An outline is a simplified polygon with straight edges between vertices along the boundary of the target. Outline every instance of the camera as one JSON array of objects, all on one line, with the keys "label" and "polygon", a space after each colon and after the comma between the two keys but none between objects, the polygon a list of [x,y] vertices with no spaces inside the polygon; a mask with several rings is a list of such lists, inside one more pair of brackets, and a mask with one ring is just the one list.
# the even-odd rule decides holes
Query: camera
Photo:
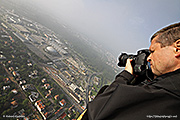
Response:
[{"label": "camera", "polygon": [[137,75],[144,75],[147,69],[149,69],[148,66],[147,58],[150,54],[150,51],[147,49],[142,49],[138,51],[137,50],[137,55],[133,55],[133,54],[128,55],[127,53],[122,53],[119,57],[119,61],[118,66],[121,67],[125,67],[126,63],[126,62],[128,58],[133,59],[133,61],[131,62],[133,69],[133,73]]},{"label": "camera", "polygon": [[133,85],[137,85],[144,81],[144,82],[147,81],[149,82],[153,80],[155,76],[154,75],[152,72],[152,71],[147,60],[147,58],[150,54],[150,51],[147,49],[142,49],[138,51],[137,50],[137,55],[130,54],[128,55],[127,53],[123,53],[119,56],[119,60],[118,65],[120,67],[125,67],[127,59],[129,58],[132,59],[131,64],[133,68],[133,74],[136,75],[137,75],[133,80],[127,81],[127,84]]}]

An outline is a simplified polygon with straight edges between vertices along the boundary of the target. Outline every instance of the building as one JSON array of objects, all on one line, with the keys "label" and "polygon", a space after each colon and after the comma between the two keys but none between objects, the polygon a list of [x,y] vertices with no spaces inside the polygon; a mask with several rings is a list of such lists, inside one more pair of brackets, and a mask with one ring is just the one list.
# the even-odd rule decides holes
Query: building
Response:
[{"label": "building", "polygon": [[78,89],[78,86],[72,83],[69,87],[74,93],[77,87]]},{"label": "building", "polygon": [[[13,67],[9,67],[9,71],[13,71],[15,69]],[[9,61],[8,62],[9,64]]]},{"label": "building", "polygon": [[59,55],[57,51],[51,46],[48,46],[48,48],[47,46],[45,50],[49,53],[53,55]]},{"label": "building", "polygon": [[62,119],[64,119],[65,118],[67,114],[64,112],[63,112],[60,117]]},{"label": "building", "polygon": [[75,68],[80,69],[79,66],[79,65],[74,59],[70,57],[70,58],[67,59],[68,62],[72,64]]},{"label": "building", "polygon": [[19,92],[15,89],[11,90],[11,92],[14,92],[12,93],[17,94]]},{"label": "building", "polygon": [[12,72],[12,73],[14,77],[18,76],[18,73],[15,71]]},{"label": "building", "polygon": [[95,85],[99,85],[100,77],[99,79],[96,75],[94,78],[94,83]]},{"label": "building", "polygon": [[45,98],[50,98],[51,96],[51,94],[49,93],[47,94],[46,94]]},{"label": "building", "polygon": [[50,89],[50,85],[48,84],[44,84],[45,89]]},{"label": "building", "polygon": [[59,100],[59,103],[62,107],[66,105],[66,102],[63,98],[60,102]]},{"label": "building", "polygon": [[67,51],[62,48],[61,47],[62,43],[61,45],[61,42],[58,42],[53,40],[49,42],[50,45],[54,47],[54,50],[55,48],[57,52],[63,54],[63,55],[67,55],[69,53]]},{"label": "building", "polygon": [[4,80],[4,84],[5,82],[6,84],[11,82],[9,78],[5,78]]},{"label": "building", "polygon": [[46,81],[46,79],[44,77],[42,80],[42,83],[45,83]]},{"label": "building", "polygon": [[29,98],[31,102],[35,102],[36,100],[36,99],[32,94],[28,96],[30,97]]},{"label": "building", "polygon": [[0,61],[2,61],[6,59],[7,58],[3,55],[0,55]]},{"label": "building", "polygon": [[65,72],[67,76],[68,74],[68,78],[71,78],[72,77],[70,73],[69,72],[65,70],[64,72]]},{"label": "building", "polygon": [[45,120],[47,119],[48,113],[47,111],[46,113],[45,106],[42,102],[43,101],[39,100],[35,102],[35,106],[36,106],[38,110],[41,114],[44,119]]},{"label": "building", "polygon": [[36,98],[38,98],[39,97],[39,93],[37,92],[35,92],[31,91],[31,95],[32,95]]},{"label": "building", "polygon": [[32,66],[32,63],[30,63],[26,64],[30,67]]},{"label": "building", "polygon": [[26,81],[24,80],[20,81],[19,80],[19,85],[23,85],[26,84]]},{"label": "building", "polygon": [[18,104],[15,100],[11,102],[12,107],[14,108],[18,107]]},{"label": "building", "polygon": [[24,34],[30,34],[30,33],[26,28],[21,25],[15,24],[13,24],[14,27],[18,29],[18,31]]},{"label": "building", "polygon": [[6,90],[10,88],[9,84],[8,86],[3,86],[3,90]]},{"label": "building", "polygon": [[54,88],[50,88],[52,89],[48,90],[49,94],[51,94],[53,92]]},{"label": "building", "polygon": [[29,98],[31,102],[35,102],[38,97],[39,97],[39,93],[31,91],[31,95],[29,95]]},{"label": "building", "polygon": [[7,29],[8,27],[3,23],[1,23],[2,26]]},{"label": "building", "polygon": [[74,93],[72,92],[70,93],[69,93],[72,98],[78,103],[80,103],[79,97]]},{"label": "building", "polygon": [[55,95],[54,98],[56,100],[58,100],[60,98],[59,95]]},{"label": "building", "polygon": [[41,102],[43,101],[39,100],[35,102],[35,106],[36,106],[38,110],[42,112],[44,109],[45,111],[45,105]]},{"label": "building", "polygon": [[29,90],[27,89],[32,90],[35,88],[30,84],[26,84],[28,85],[22,85],[22,89],[25,90]]},{"label": "building", "polygon": [[60,112],[63,108],[64,107],[60,107],[60,109],[58,109],[55,113],[55,115]]}]

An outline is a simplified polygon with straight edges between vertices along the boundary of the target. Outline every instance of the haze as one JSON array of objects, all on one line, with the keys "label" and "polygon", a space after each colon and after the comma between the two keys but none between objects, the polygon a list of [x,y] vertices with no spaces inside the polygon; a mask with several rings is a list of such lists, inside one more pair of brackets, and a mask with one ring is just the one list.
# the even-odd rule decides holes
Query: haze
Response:
[{"label": "haze", "polygon": [[144,48],[148,48],[150,44],[149,39],[152,34],[157,30],[164,26],[168,25],[168,24],[180,21],[180,0],[51,0],[47,1],[43,0],[33,0],[29,1],[21,0],[15,0],[19,2],[24,2],[28,4],[32,4],[34,7],[38,7],[48,13],[54,16],[58,19],[61,19],[71,26],[75,29],[87,35],[90,39],[94,41],[117,56],[123,51],[131,53],[135,53],[139,49]]}]

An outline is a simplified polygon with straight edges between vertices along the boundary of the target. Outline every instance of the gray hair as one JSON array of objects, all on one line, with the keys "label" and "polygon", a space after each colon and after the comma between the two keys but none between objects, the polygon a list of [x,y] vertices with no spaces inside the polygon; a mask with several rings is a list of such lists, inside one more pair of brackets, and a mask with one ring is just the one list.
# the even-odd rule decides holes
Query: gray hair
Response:
[{"label": "gray hair", "polygon": [[161,29],[162,30],[157,31],[151,38],[151,42],[156,36],[158,36],[158,40],[157,38],[156,42],[161,43],[161,47],[169,46],[173,44],[173,43],[179,39],[180,39],[180,22],[178,23],[173,24]]}]

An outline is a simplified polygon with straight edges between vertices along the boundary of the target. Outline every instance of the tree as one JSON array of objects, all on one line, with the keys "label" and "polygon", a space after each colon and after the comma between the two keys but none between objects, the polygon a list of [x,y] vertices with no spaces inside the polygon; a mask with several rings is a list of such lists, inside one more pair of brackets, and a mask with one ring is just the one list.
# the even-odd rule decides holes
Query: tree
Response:
[{"label": "tree", "polygon": [[26,106],[28,104],[29,100],[27,98],[21,103]]},{"label": "tree", "polygon": [[3,110],[4,108],[4,110],[10,107],[10,105],[9,101],[6,101],[4,104]]},{"label": "tree", "polygon": [[11,100],[13,98],[14,94],[15,93],[9,92],[7,100]]}]

